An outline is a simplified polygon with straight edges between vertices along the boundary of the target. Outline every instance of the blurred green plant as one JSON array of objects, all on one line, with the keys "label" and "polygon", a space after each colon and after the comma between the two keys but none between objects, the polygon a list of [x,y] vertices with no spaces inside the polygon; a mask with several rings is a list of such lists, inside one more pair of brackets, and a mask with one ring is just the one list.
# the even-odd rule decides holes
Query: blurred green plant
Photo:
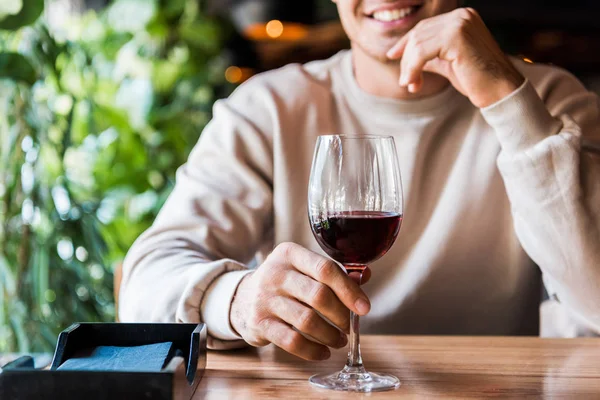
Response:
[{"label": "blurred green plant", "polygon": [[0,351],[47,351],[53,348],[58,333],[74,321],[113,321],[115,312],[112,290],[112,272],[138,235],[150,225],[172,188],[176,168],[184,162],[210,117],[216,88],[224,87],[222,45],[228,26],[204,15],[196,0],[115,0],[99,14],[92,12],[60,21],[55,27],[43,18],[44,0],[13,0],[0,5]]}]

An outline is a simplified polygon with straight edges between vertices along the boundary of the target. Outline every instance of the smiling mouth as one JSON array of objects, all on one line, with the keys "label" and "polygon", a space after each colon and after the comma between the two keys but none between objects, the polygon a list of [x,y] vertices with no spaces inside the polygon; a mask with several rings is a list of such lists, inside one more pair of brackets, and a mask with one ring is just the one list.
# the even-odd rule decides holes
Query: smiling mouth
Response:
[{"label": "smiling mouth", "polygon": [[398,21],[411,15],[418,11],[421,7],[420,5],[418,6],[413,6],[395,9],[376,11],[371,14],[366,16],[377,21],[384,22],[391,22]]}]

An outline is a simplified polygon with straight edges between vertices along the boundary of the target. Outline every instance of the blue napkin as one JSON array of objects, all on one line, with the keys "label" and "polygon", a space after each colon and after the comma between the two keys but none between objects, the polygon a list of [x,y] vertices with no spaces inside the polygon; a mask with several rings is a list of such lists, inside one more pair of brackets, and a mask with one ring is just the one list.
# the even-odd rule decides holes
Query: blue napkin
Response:
[{"label": "blue napkin", "polygon": [[93,370],[116,371],[155,372],[159,372],[170,359],[172,354],[173,346],[173,342],[164,342],[162,343],[129,347],[103,346],[82,350],[78,352],[59,366],[57,370]]}]

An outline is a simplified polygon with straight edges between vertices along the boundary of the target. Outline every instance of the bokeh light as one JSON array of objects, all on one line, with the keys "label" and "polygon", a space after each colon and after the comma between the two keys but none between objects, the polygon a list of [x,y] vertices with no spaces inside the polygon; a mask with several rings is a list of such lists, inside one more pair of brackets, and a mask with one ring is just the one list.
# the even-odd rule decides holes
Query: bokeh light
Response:
[{"label": "bokeh light", "polygon": [[226,69],[225,73],[225,77],[228,82],[233,84],[240,83],[242,79],[243,75],[242,69],[236,66],[231,66]]},{"label": "bokeh light", "polygon": [[265,28],[266,28],[267,35],[271,38],[276,39],[274,38],[279,38],[283,33],[284,28],[282,22],[278,20],[272,20],[267,23]]}]

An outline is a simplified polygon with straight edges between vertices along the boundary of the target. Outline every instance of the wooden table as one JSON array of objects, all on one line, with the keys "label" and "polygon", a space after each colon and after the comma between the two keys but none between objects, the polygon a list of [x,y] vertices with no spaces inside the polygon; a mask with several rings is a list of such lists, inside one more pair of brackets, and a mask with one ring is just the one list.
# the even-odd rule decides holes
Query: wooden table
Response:
[{"label": "wooden table", "polygon": [[600,399],[600,339],[541,339],[533,337],[494,337],[362,336],[363,356],[367,369],[393,373],[401,379],[401,386],[397,391],[366,394],[328,391],[311,387],[307,381],[311,374],[339,370],[345,362],[346,350],[334,351],[331,359],[323,362],[304,362],[273,347],[222,352],[209,352],[207,371],[193,399],[260,399],[281,398],[298,399],[421,398],[425,399],[496,398],[527,399],[539,398],[560,399]]}]

